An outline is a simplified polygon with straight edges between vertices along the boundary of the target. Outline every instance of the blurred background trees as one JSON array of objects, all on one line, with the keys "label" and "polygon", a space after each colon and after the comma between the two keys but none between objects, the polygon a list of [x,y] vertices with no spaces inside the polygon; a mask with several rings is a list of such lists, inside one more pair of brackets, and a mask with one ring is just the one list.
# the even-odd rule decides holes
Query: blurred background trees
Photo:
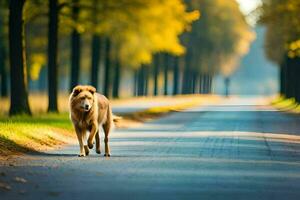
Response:
[{"label": "blurred background trees", "polygon": [[[183,36],[184,43],[187,47],[187,52],[186,54],[183,87],[182,86],[183,93],[193,93],[197,90],[201,93],[211,93],[212,84],[212,77],[217,74],[221,74],[226,77],[229,77],[235,70],[241,57],[248,53],[249,47],[255,36],[251,30],[239,8],[236,1],[208,0],[186,0],[187,3],[190,9],[196,9],[201,11],[201,19],[193,24],[192,31],[187,33]],[[192,81],[187,80],[192,79]]]},{"label": "blurred background trees", "polygon": [[[48,92],[48,112],[58,112],[58,92],[68,93],[76,84],[92,84],[100,92],[111,98],[116,98],[133,95],[146,96],[188,94],[200,93],[205,94],[212,92],[212,78],[217,74],[222,74],[226,77],[233,73],[238,64],[239,60],[248,50],[250,44],[255,37],[239,8],[235,0],[172,0],[93,0],[89,1],[81,0],[10,0],[9,3],[1,2],[0,52],[1,86],[1,96],[11,95],[11,114],[30,113],[27,91],[34,92]],[[7,75],[10,68],[10,77]],[[8,78],[11,82],[8,87]]]},{"label": "blurred background trees", "polygon": [[300,20],[299,16],[300,10],[300,1],[296,0],[288,0],[284,1],[276,0],[263,0],[263,4],[258,10],[260,17],[260,23],[266,26],[267,30],[265,37],[265,52],[268,58],[275,63],[280,67],[280,92],[284,97],[289,98],[294,98],[299,104],[300,100],[300,80],[298,76],[300,72]]}]

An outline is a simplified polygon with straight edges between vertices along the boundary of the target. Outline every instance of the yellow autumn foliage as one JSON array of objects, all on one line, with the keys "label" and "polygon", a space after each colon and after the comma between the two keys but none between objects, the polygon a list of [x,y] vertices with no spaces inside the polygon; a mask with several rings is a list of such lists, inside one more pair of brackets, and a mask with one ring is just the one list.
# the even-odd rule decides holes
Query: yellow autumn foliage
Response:
[{"label": "yellow autumn foliage", "polygon": [[[90,16],[94,21],[90,24],[90,28],[95,32],[110,37],[115,47],[119,48],[115,51],[116,57],[119,57],[123,65],[137,67],[144,63],[150,63],[152,59],[152,55],[157,52],[167,52],[176,55],[181,55],[185,53],[185,48],[180,42],[179,37],[183,32],[191,28],[191,23],[199,18],[199,11],[194,11],[188,12],[184,3],[182,0],[126,0],[110,0],[104,1],[98,0],[99,3],[97,11],[100,16]],[[89,17],[87,13],[82,16]]]},{"label": "yellow autumn foliage", "polygon": [[259,10],[260,14],[260,23],[267,27],[267,31],[265,39],[265,47],[266,54],[270,60],[274,61],[275,63],[280,64],[286,54],[291,58],[293,58],[300,55],[300,20],[299,16],[300,10],[300,0],[286,0],[282,1],[276,0],[263,0],[263,4]]},{"label": "yellow autumn foliage", "polygon": [[32,54],[30,57],[30,70],[29,72],[31,80],[37,80],[39,76],[41,69],[46,63],[46,58],[45,54],[39,53],[35,53],[37,54]]},{"label": "yellow autumn foliage", "polygon": [[190,61],[191,68],[199,72],[209,74],[221,73],[222,75],[227,76],[233,73],[238,66],[239,61],[249,50],[249,46],[256,36],[247,23],[244,16],[239,9],[238,3],[234,0],[187,0],[188,4],[191,9],[199,9],[202,15],[201,20],[194,23],[191,33],[185,34],[185,42],[188,48],[187,56]]}]

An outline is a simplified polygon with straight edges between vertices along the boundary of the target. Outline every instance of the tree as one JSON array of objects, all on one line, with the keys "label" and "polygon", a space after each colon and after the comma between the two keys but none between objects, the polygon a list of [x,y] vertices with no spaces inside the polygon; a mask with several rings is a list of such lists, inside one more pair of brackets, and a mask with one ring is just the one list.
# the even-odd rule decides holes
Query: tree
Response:
[{"label": "tree", "polygon": [[0,76],[1,82],[0,95],[3,97],[7,97],[8,95],[8,83],[7,76],[8,78],[7,65],[6,63],[8,55],[7,52],[7,42],[6,44],[7,36],[7,29],[6,31],[8,16],[8,11],[7,13],[8,7],[8,2],[4,1],[0,3],[0,49]]},{"label": "tree", "polygon": [[99,10],[100,10],[98,6],[99,4],[99,0],[93,0],[93,6],[91,12],[90,10],[91,15],[90,17],[92,22],[92,26],[90,29],[92,33],[92,42],[91,47],[92,51],[91,56],[92,54],[91,63],[91,84],[96,88],[98,88],[98,84],[99,82],[98,77],[99,71],[100,57],[101,47],[102,37],[101,37],[99,32],[97,29],[98,22]]},{"label": "tree", "polygon": [[164,63],[163,61],[164,73],[164,95],[168,95],[168,81],[169,83],[168,78],[169,67],[170,61],[169,63],[170,58],[171,57],[167,54],[162,55],[165,57],[163,57]]},{"label": "tree", "polygon": [[113,89],[113,98],[119,98],[119,94],[120,96],[119,92],[120,84],[121,68],[120,63],[117,58],[114,63],[115,68],[114,70],[114,74]]},{"label": "tree", "polygon": [[57,60],[58,38],[58,27],[59,21],[58,17],[59,11],[59,7],[58,0],[49,0],[49,12],[48,33],[48,102],[49,100],[48,107],[48,112],[56,112],[58,111],[57,102],[57,87],[58,82],[57,78],[58,74],[57,64]]},{"label": "tree", "polygon": [[[192,26],[192,31],[185,34],[182,39],[187,48],[185,64],[183,87],[183,93],[192,93],[194,89],[196,80],[199,79],[202,84],[204,93],[210,92],[211,88],[212,76],[219,73],[226,77],[232,74],[238,65],[239,59],[248,51],[250,43],[254,39],[254,35],[241,12],[237,3],[235,0],[221,1],[223,0],[186,0],[189,9],[199,9],[201,13],[201,20],[195,22]],[[194,74],[198,74],[198,78],[191,78]]]},{"label": "tree", "polygon": [[[74,27],[71,34],[71,64],[70,87],[70,91],[79,83],[80,65],[81,50],[81,46],[80,33],[77,27]],[[77,22],[78,23],[79,14],[80,10],[79,0],[72,0],[72,19],[75,23],[75,26]]]},{"label": "tree", "polygon": [[0,41],[0,68],[1,86],[0,93],[2,97],[7,97],[8,95],[7,77],[8,75],[6,67],[6,61],[7,57],[6,48],[4,44],[3,44],[4,42],[1,38]]},{"label": "tree", "polygon": [[92,85],[96,88],[98,88],[98,81],[99,83],[98,76],[99,68],[100,58],[101,42],[101,38],[99,35],[95,34],[93,34],[92,39],[92,44],[91,50],[92,48],[91,68],[91,85]]},{"label": "tree", "polygon": [[267,29],[265,37],[265,52],[268,58],[275,63],[280,67],[280,91],[281,95],[287,98],[294,98],[299,104],[300,100],[300,81],[297,76],[300,72],[299,68],[300,60],[300,21],[299,17],[300,7],[300,2],[296,0],[288,0],[284,1],[276,0],[264,0],[262,5],[258,11],[260,18],[259,22],[264,25],[265,25]]},{"label": "tree", "polygon": [[105,64],[104,87],[104,94],[106,97],[110,97],[111,95],[111,77],[111,72],[110,74],[111,68],[111,40],[108,38],[106,38],[105,45]]},{"label": "tree", "polygon": [[153,91],[153,95],[156,96],[158,95],[158,81],[159,69],[160,59],[159,61],[160,57],[159,54],[157,54],[154,56],[153,63],[154,67],[153,74],[154,84]]},{"label": "tree", "polygon": [[27,114],[31,114],[28,100],[27,81],[27,77],[26,60],[25,53],[24,30],[23,15],[23,11],[25,0],[10,0],[9,9],[9,54],[10,62],[11,96],[10,115],[22,114],[23,113]]},{"label": "tree", "polygon": [[179,64],[179,57],[175,56],[177,57],[174,57],[173,72],[173,95],[175,95],[179,94],[179,77],[180,73]]}]

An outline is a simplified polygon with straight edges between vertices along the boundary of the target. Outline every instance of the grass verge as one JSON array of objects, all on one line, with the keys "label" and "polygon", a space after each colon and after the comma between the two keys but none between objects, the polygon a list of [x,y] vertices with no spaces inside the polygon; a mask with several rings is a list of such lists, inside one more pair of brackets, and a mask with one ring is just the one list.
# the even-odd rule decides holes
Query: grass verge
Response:
[{"label": "grass verge", "polygon": [[300,104],[297,103],[294,98],[286,98],[282,96],[277,97],[275,100],[271,102],[272,106],[281,111],[289,112],[290,113],[299,114],[300,112]]},{"label": "grass verge", "polygon": [[72,132],[72,126],[69,119],[67,112],[62,114],[45,114],[32,117],[24,115],[12,117],[11,118],[5,117],[0,117],[0,156],[6,156],[16,154],[25,153],[31,151],[41,151],[53,149],[60,145],[66,144],[76,140]]}]

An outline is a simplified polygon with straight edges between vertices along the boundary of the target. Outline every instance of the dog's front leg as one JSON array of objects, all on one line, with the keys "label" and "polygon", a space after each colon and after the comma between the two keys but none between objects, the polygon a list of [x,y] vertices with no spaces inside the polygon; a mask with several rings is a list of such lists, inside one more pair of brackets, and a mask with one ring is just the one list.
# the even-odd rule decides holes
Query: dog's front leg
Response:
[{"label": "dog's front leg", "polygon": [[75,127],[75,129],[76,133],[80,148],[80,152],[78,156],[80,157],[84,157],[86,155],[85,153],[83,141],[83,136],[82,131],[79,127]]},{"label": "dog's front leg", "polygon": [[91,150],[93,148],[93,144],[95,136],[98,131],[98,126],[97,122],[94,122],[92,125],[92,126],[88,140],[88,146]]}]

